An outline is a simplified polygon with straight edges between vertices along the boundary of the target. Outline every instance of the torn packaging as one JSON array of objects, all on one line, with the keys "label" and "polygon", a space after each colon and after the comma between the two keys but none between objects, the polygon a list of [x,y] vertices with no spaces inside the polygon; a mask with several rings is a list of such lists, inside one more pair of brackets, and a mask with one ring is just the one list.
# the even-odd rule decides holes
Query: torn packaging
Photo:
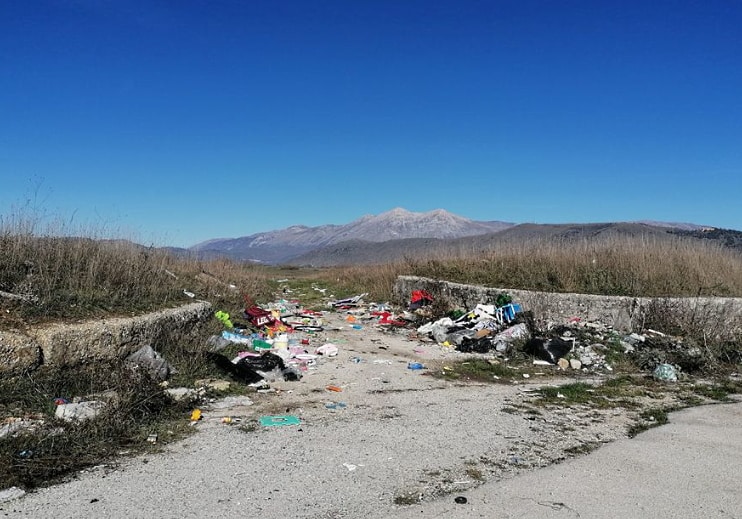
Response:
[{"label": "torn packaging", "polygon": [[409,310],[414,310],[433,303],[434,299],[432,295],[428,292],[424,290],[413,290],[411,296],[411,298],[409,306]]},{"label": "torn packaging", "polygon": [[127,357],[126,361],[129,365],[142,367],[148,370],[152,376],[161,381],[166,380],[171,373],[176,373],[176,370],[156,351],[150,345],[146,345],[141,348]]}]

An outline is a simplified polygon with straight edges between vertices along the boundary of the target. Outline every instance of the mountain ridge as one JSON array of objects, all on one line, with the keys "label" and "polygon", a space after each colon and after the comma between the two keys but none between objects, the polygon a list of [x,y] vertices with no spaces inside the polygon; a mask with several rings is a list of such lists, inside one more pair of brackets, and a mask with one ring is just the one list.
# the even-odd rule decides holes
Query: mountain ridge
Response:
[{"label": "mountain ridge", "polygon": [[293,225],[286,228],[236,238],[214,239],[205,241],[188,248],[192,252],[209,255],[222,254],[236,260],[278,263],[286,261],[316,249],[349,241],[357,241],[378,243],[400,239],[421,238],[453,239],[461,237],[493,233],[507,228],[515,224],[508,222],[494,221],[482,222],[471,220],[440,209],[424,212],[414,212],[398,207],[377,215],[365,215],[345,225],[329,224],[313,227],[301,225]]},{"label": "mountain ridge", "polygon": [[476,221],[439,209],[423,212],[412,212],[400,206],[377,215],[367,214],[346,224],[327,224],[313,227],[299,224],[280,229],[234,238],[219,238],[201,242],[187,249],[187,253],[206,258],[225,257],[238,261],[247,261],[259,263],[324,266],[347,264],[364,264],[400,260],[408,256],[454,250],[467,251],[483,249],[500,243],[538,239],[576,239],[615,234],[622,235],[651,235],[664,238],[672,234],[699,239],[712,239],[734,247],[742,241],[742,234],[737,231],[714,233],[715,228],[696,224],[645,220],[625,222],[543,224],[527,223],[518,224],[496,220]]}]

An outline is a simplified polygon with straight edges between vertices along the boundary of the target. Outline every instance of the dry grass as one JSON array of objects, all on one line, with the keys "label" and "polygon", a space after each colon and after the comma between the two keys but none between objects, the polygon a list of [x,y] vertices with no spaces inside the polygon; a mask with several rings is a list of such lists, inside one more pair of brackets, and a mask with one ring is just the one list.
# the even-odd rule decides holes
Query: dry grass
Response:
[{"label": "dry grass", "polygon": [[181,304],[191,300],[184,292],[194,293],[197,298],[209,300],[216,305],[241,305],[245,294],[255,298],[270,297],[271,290],[265,270],[259,267],[223,260],[203,261],[193,258],[178,258],[161,249],[141,246],[126,240],[99,239],[93,231],[86,237],[63,236],[63,232],[76,233],[55,227],[37,232],[30,223],[17,219],[10,221],[0,219],[0,308],[7,310],[0,325],[29,324],[45,320],[80,318],[114,314],[129,315]]},{"label": "dry grass", "polygon": [[660,297],[712,295],[719,296],[742,296],[742,254],[715,244],[679,238],[615,237],[577,240],[541,240],[504,244],[495,249],[482,251],[456,251],[447,256],[424,258],[409,258],[403,262],[382,265],[339,267],[325,270],[318,276],[339,284],[351,292],[368,291],[375,299],[391,299],[391,288],[397,275],[416,275],[455,282],[516,289],[613,295]]},{"label": "dry grass", "polygon": [[496,249],[469,256],[423,260],[409,260],[406,273],[458,282],[473,283],[499,287],[564,292],[635,296],[694,296],[701,295],[742,296],[742,255],[715,244],[678,238],[664,239],[614,236],[610,238],[574,240],[542,240],[520,243],[511,243]]},{"label": "dry grass", "polygon": [[[15,486],[30,488],[45,484],[69,473],[113,459],[125,451],[138,452],[153,447],[145,441],[149,434],[156,433],[161,443],[176,439],[187,433],[187,409],[171,401],[156,382],[143,373],[134,371],[120,364],[92,366],[77,371],[42,369],[32,375],[0,381],[0,410],[3,416],[22,416],[38,420],[35,430],[8,435],[0,439],[0,488]],[[53,418],[54,398],[107,392],[110,398],[107,405],[96,419],[79,422],[66,422]]]}]

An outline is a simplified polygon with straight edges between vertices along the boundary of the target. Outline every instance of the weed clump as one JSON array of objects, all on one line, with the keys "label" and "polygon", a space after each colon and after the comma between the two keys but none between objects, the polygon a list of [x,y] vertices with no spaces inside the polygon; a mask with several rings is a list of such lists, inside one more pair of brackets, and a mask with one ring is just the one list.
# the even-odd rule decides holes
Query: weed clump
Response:
[{"label": "weed clump", "polygon": [[[129,368],[120,362],[77,370],[74,375],[63,369],[45,370],[0,382],[0,412],[6,418],[15,416],[33,424],[30,428],[10,431],[0,438],[0,487],[18,486],[28,489],[43,485],[70,473],[111,460],[125,451],[139,452],[152,446],[145,439],[154,432],[162,443],[181,437],[189,430],[186,426],[187,409],[171,399],[149,374]],[[73,395],[105,402],[97,417],[91,419],[66,421],[54,417],[55,400],[60,398],[71,399]]]}]

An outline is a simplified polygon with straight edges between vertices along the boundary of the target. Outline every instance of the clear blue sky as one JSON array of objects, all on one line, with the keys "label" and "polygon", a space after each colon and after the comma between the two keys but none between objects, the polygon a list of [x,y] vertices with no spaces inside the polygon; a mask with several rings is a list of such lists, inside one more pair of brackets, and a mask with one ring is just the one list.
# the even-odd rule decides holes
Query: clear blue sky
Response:
[{"label": "clear blue sky", "polygon": [[548,223],[655,219],[742,229],[742,2],[731,0],[679,1],[578,1],[284,0],[6,0],[0,4],[0,214],[10,215],[30,199],[36,210],[81,224],[127,233],[147,244],[188,246],[209,238],[242,236],[297,224],[342,223],[397,207],[420,211],[442,208],[472,219]]}]

